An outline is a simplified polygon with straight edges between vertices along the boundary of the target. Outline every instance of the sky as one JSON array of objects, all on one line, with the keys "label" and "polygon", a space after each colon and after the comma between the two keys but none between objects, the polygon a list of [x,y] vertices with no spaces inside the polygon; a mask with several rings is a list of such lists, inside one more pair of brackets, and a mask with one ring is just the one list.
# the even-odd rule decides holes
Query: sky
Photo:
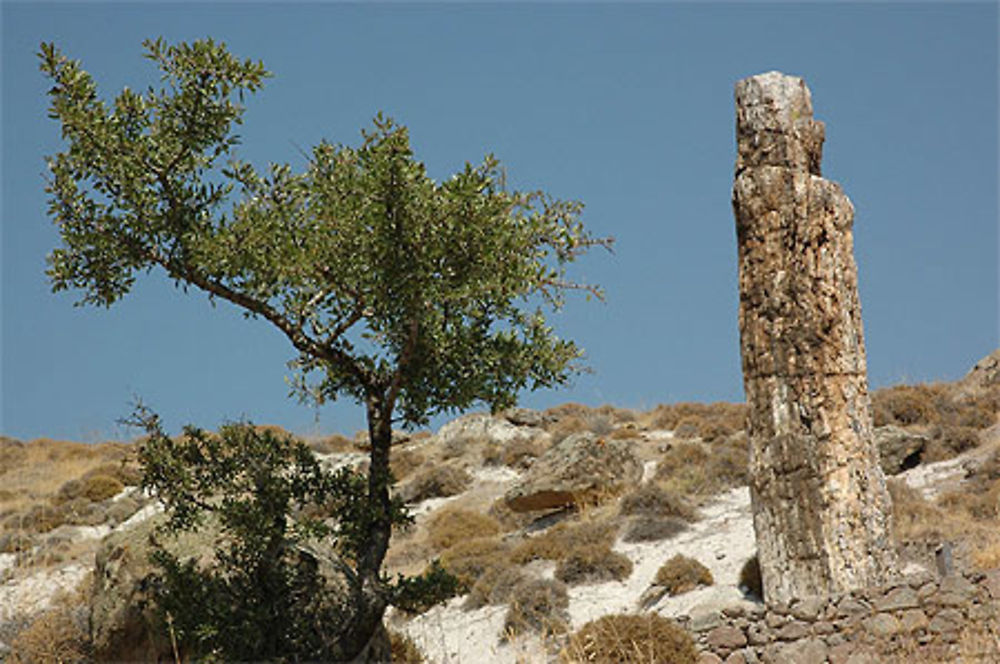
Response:
[{"label": "sky", "polygon": [[63,149],[57,124],[46,117],[48,83],[38,70],[37,47],[50,40],[94,75],[103,96],[156,83],[158,72],[142,55],[141,41],[159,35],[171,43],[212,37],[243,58],[261,59],[274,76],[248,103],[239,156],[259,166],[281,161],[302,168],[301,152],[323,139],[354,146],[378,110],[408,126],[416,155],[438,181],[492,152],[504,163],[509,185],[586,203],[583,220],[595,234],[615,236],[615,253],[594,252],[572,267],[571,276],[605,287],[605,304],[575,298],[551,320],[558,333],[584,347],[590,370],[563,389],[523,394],[520,404],[538,409],[570,401],[645,409],[672,401],[742,401],[735,228],[730,201],[735,154],[733,88],[738,79],[775,69],[804,78],[811,89],[816,118],[826,123],[823,175],[840,183],[855,205],[855,241],[870,383],[875,388],[893,384],[956,379],[998,346],[998,16],[997,3],[476,4],[2,2],[2,145],[0,433],[24,440],[45,437],[92,442],[135,435],[118,423],[138,397],[159,413],[172,431],[189,422],[208,429],[239,418],[281,426],[300,434],[352,433],[363,427],[363,409],[348,400],[315,408],[289,397],[287,361],[295,357],[287,340],[262,320],[246,320],[225,303],[213,308],[199,292],[178,292],[161,273],[143,274],[130,295],[109,309],[73,306],[80,293],[52,293],[45,272],[47,254],[59,245],[58,231],[46,215],[45,157]]}]

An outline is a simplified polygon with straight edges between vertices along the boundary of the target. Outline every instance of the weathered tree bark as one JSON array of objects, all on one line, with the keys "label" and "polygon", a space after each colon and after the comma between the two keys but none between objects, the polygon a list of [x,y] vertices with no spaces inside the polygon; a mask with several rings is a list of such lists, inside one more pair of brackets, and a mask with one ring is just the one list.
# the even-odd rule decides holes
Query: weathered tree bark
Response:
[{"label": "weathered tree bark", "polygon": [[810,93],[802,79],[772,72],[741,80],[736,86],[738,156],[732,197],[738,238],[740,307],[739,316],[744,383],[749,407],[750,485],[758,552],[766,601],[777,604],[798,597],[826,594],[881,583],[895,569],[895,555],[890,536],[891,504],[874,442],[852,235],[853,207],[838,185],[819,176],[825,125],[813,120]]}]

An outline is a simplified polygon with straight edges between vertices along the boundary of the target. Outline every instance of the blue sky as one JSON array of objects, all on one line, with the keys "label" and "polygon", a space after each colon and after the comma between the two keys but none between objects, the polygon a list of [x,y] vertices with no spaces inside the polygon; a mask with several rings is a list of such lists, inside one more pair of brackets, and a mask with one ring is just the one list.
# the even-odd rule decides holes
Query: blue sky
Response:
[{"label": "blue sky", "polygon": [[737,325],[736,241],[730,199],[735,148],[733,84],[742,77],[774,69],[806,78],[817,117],[828,125],[823,175],[841,183],[856,207],[855,238],[871,385],[957,378],[998,345],[998,21],[996,4],[357,4],[3,3],[2,10],[2,376],[0,433],[24,439],[42,436],[90,441],[131,435],[116,424],[137,395],[162,414],[171,429],[188,422],[212,428],[224,420],[245,417],[308,434],[361,429],[362,409],[347,400],[315,410],[288,398],[286,362],[294,356],[286,340],[261,321],[247,321],[226,305],[212,308],[199,293],[182,294],[156,273],[143,277],[131,295],[109,310],[73,307],[76,293],[52,294],[44,274],[46,254],[59,244],[57,232],[45,214],[44,157],[61,150],[57,125],[46,117],[46,89],[35,55],[40,41],[52,41],[91,72],[105,95],[153,83],[158,73],[141,55],[142,39],[193,40],[211,35],[242,57],[261,59],[276,76],[249,102],[240,155],[261,166],[272,160],[302,166],[300,153],[323,138],[352,145],[379,109],[409,126],[416,154],[438,180],[493,151],[506,166],[510,184],[584,202],[587,226],[617,240],[615,255],[595,253],[576,266],[576,276],[605,286],[606,305],[575,300],[553,320],[559,332],[584,346],[593,373],[578,377],[568,389],[523,395],[522,404],[541,408],[568,401],[647,408],[661,402],[743,400]]}]

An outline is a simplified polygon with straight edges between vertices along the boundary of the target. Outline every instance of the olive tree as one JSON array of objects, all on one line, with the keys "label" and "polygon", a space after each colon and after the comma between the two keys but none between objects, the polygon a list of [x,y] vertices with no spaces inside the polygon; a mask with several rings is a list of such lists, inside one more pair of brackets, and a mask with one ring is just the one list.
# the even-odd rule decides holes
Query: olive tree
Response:
[{"label": "olive tree", "polygon": [[320,402],[346,396],[364,406],[371,446],[365,501],[368,517],[355,564],[364,616],[343,639],[359,651],[380,624],[388,596],[381,568],[390,539],[393,509],[389,463],[392,428],[424,425],[436,414],[460,411],[481,402],[497,410],[514,404],[519,391],[559,386],[579,368],[580,348],[556,335],[544,317],[561,306],[569,288],[600,296],[597,288],[568,279],[565,268],[588,249],[611,241],[591,235],[580,222],[581,203],[555,199],[541,191],[510,191],[499,162],[490,155],[439,183],[433,180],[412,153],[406,128],[379,114],[357,147],[323,142],[313,148],[301,173],[282,163],[260,169],[235,157],[245,94],[256,92],[269,75],[262,63],[238,59],[222,44],[208,40],[172,45],[157,40],[144,42],[146,55],[161,71],[160,83],[141,92],[125,88],[111,100],[102,98],[91,75],[49,43],[40,47],[41,70],[52,80],[49,115],[60,123],[65,150],[48,158],[49,213],[59,228],[62,244],[50,254],[48,272],[54,290],[79,290],[79,304],[110,306],[129,293],[139,274],[159,272],[183,289],[199,289],[212,301],[224,300],[279,329],[295,350],[296,385],[300,396]]}]

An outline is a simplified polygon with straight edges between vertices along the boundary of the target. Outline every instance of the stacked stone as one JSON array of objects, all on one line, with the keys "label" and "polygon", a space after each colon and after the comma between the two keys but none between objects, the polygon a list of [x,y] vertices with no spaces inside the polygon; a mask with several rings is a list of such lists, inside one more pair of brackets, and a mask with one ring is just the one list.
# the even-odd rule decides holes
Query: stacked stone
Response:
[{"label": "stacked stone", "polygon": [[[938,580],[926,573],[908,576],[899,581],[877,588],[863,589],[827,598],[813,597],[773,606],[736,607],[678,619],[693,635],[701,652],[698,664],[879,664],[887,657],[919,652],[936,660],[993,663],[1000,660],[1000,569],[987,574],[977,573],[947,576]],[[980,630],[980,637],[970,637],[966,630]]]}]

